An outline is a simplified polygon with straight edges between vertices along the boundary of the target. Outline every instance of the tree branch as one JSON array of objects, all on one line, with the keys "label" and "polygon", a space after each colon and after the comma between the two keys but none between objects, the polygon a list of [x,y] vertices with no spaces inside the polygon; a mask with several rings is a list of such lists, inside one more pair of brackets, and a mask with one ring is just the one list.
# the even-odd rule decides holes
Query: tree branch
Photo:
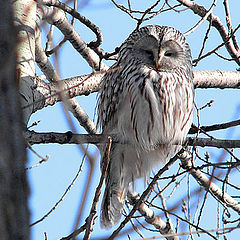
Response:
[{"label": "tree branch", "polygon": [[[178,236],[174,236],[174,235],[175,234],[169,222],[165,222],[160,216],[156,216],[153,210],[151,210],[144,202],[139,206],[138,210],[141,215],[145,217],[146,222],[152,225],[157,229],[159,230],[162,235],[167,235],[165,238],[168,240],[180,240]],[[139,199],[140,197],[137,193],[128,191],[128,199],[130,200],[130,204],[133,205],[135,205]],[[168,236],[169,234],[173,236]]]},{"label": "tree branch", "polygon": [[90,238],[90,234],[92,230],[93,225],[95,220],[94,216],[95,216],[97,212],[96,210],[99,199],[100,198],[101,190],[102,187],[107,174],[109,162],[110,160],[110,153],[111,149],[112,141],[111,137],[108,137],[107,141],[108,141],[106,149],[104,155],[105,153],[105,161],[103,164],[101,171],[101,175],[98,186],[97,186],[94,197],[93,202],[89,215],[86,219],[86,229],[85,234],[83,238],[84,240],[88,240]]},{"label": "tree branch", "polygon": [[107,68],[105,64],[103,63],[99,63],[101,62],[99,56],[92,50],[91,50],[76,31],[73,26],[69,23],[65,15],[64,11],[55,7],[48,7],[44,4],[45,0],[38,0],[38,14],[47,20],[49,24],[52,24],[56,26],[71,43],[73,47],[77,50],[93,69],[105,69]]},{"label": "tree branch", "polygon": [[196,179],[198,183],[206,189],[206,191],[209,191],[212,196],[222,203],[227,205],[227,206],[231,208],[239,214],[240,214],[240,204],[229,195],[220,188],[210,179],[203,173],[198,169],[194,168],[193,164],[191,160],[191,155],[189,152],[185,151],[180,155],[179,156],[180,158],[182,163],[182,167],[187,170],[188,170],[191,175]]},{"label": "tree branch", "polygon": [[[212,26],[214,26],[218,31],[223,40],[223,42],[226,42],[226,48],[230,55],[239,66],[240,64],[240,55],[239,51],[237,51],[231,39],[228,40],[228,32],[220,20],[220,18],[213,14],[210,14],[208,18],[207,19],[208,21],[212,21]],[[205,8],[204,6],[199,5],[194,2],[190,0],[176,0],[180,3],[192,10],[193,12],[201,17],[204,17],[207,13],[208,12]]]},{"label": "tree branch", "polygon": [[85,25],[95,33],[97,40],[95,41],[90,42],[88,45],[90,47],[95,47],[93,48],[99,47],[102,42],[102,34],[98,27],[92,22],[88,19],[73,9],[65,4],[57,0],[41,0],[41,4],[42,3],[48,6],[54,6],[61,9],[65,12],[69,13],[70,14],[75,18]]},{"label": "tree branch", "polygon": [[36,62],[41,70],[45,75],[50,82],[56,82],[59,78],[55,69],[52,65],[47,56],[46,55],[46,54],[42,47],[41,42],[41,32],[39,28],[36,29],[35,40],[35,58]]},{"label": "tree branch", "polygon": [[[194,84],[195,88],[218,88],[223,89],[227,88],[236,89],[240,89],[240,72],[224,71],[217,70],[215,71],[194,71]],[[105,73],[109,72],[104,70],[102,71],[96,72],[89,75],[78,76],[61,80],[62,91],[67,92],[69,98],[84,95],[88,95],[91,93],[99,91],[101,79]],[[49,83],[44,82],[41,78],[35,78],[34,81],[33,96],[34,94],[34,112],[48,106],[51,106],[62,100],[59,94],[59,90],[57,84],[53,82]],[[29,104],[22,107],[25,108],[29,107]],[[116,71],[114,70],[108,70],[111,71]]]},{"label": "tree branch", "polygon": [[[29,188],[26,175],[25,166],[27,157],[23,133],[24,130],[19,91],[20,76],[17,78],[16,69],[16,55],[20,55],[18,59],[22,61],[23,75],[28,73],[25,68],[27,64],[24,60],[23,52],[19,54],[18,50],[26,44],[26,41],[20,42],[27,36],[27,32],[32,29],[26,25],[22,25],[23,21],[21,13],[23,14],[29,2],[25,1],[2,1],[0,9],[0,85],[0,233],[0,239],[19,239],[30,240],[30,234],[28,226],[30,218],[28,204]],[[18,29],[13,24],[14,20],[18,22]],[[29,6],[32,7],[31,12],[34,12],[35,6]],[[18,32],[21,38],[16,37]],[[27,63],[30,65],[31,60]],[[27,52],[29,49],[25,49]]]},{"label": "tree branch", "polygon": [[[34,131],[27,131],[25,134],[26,139],[31,145],[38,144],[46,144],[50,143],[65,144],[84,144],[88,143],[97,145],[100,144],[106,144],[108,135],[98,134],[73,134],[72,132],[60,133],[52,132],[42,133],[38,133]],[[224,148],[222,147],[229,148],[240,148],[240,140],[226,140],[206,138],[195,138],[187,137],[185,144],[192,146],[211,147]],[[126,142],[120,143],[118,137],[115,135],[111,135],[113,143],[125,144],[130,144]],[[177,144],[179,143],[174,143]]]},{"label": "tree branch", "polygon": [[192,124],[191,130],[190,128],[188,135],[189,134],[195,134],[202,130],[202,131],[207,132],[213,131],[226,129],[232,127],[240,125],[240,119],[238,120],[237,120],[225,123],[220,124],[216,124],[209,126],[202,126],[199,128],[196,126]]},{"label": "tree branch", "polygon": [[153,188],[156,183],[161,175],[168,170],[171,165],[176,161],[177,157],[175,156],[166,164],[161,168],[150,183],[146,189],[142,194],[130,212],[126,217],[121,223],[120,225],[112,234],[108,239],[109,240],[111,240],[115,238],[121,230],[127,223],[131,219],[134,214],[140,207],[146,197]]}]

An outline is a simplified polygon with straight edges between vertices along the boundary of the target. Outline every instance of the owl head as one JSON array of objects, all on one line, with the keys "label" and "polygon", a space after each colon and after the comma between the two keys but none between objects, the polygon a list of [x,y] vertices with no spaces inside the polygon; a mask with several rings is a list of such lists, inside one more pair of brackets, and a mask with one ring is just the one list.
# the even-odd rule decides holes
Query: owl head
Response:
[{"label": "owl head", "polygon": [[119,57],[120,65],[124,59],[128,63],[135,60],[135,64],[144,65],[153,69],[157,71],[174,71],[178,69],[182,69],[188,72],[192,70],[192,61],[190,49],[188,44],[185,39],[184,35],[180,32],[172,27],[155,25],[147,25],[131,33],[130,35],[120,47]]}]

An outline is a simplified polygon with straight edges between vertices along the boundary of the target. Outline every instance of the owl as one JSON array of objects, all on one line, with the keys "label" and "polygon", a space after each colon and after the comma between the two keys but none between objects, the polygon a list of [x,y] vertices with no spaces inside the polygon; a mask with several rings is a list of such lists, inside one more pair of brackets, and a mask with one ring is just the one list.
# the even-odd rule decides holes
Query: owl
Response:
[{"label": "owl", "polygon": [[[101,208],[101,226],[108,229],[119,221],[128,190],[135,179],[147,177],[152,168],[165,163],[181,149],[181,144],[185,139],[191,125],[193,116],[193,102],[194,96],[191,52],[183,34],[169,26],[147,25],[137,30],[133,31],[121,46],[119,52],[117,62],[111,67],[112,71],[105,74],[102,80],[98,102],[98,122],[101,126],[103,135],[116,135],[120,141],[112,145],[110,153],[110,159],[106,179],[106,185]],[[104,156],[104,148],[101,155]],[[102,163],[106,160],[102,159]]]}]

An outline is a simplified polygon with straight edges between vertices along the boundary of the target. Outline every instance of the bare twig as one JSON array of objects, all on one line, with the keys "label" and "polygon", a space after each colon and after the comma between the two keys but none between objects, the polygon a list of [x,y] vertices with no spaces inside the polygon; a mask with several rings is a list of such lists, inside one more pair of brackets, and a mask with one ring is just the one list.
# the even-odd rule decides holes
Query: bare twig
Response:
[{"label": "bare twig", "polygon": [[[222,235],[224,231],[232,231],[240,228],[240,226],[233,226],[235,227],[218,228],[214,229],[210,229],[202,230],[192,231],[192,234],[206,233],[210,233],[213,232],[213,233],[218,231],[222,232],[220,234]],[[162,239],[168,237],[179,236],[177,237],[182,236],[187,236],[191,233],[189,232],[181,232],[183,233],[171,234],[167,234],[163,236],[155,237],[147,237],[143,239],[145,240]],[[217,239],[212,235],[210,236],[213,236],[213,239]],[[138,239],[136,240],[140,240],[142,239]]]},{"label": "bare twig", "polygon": [[[226,16],[226,21],[228,28],[229,35],[231,35],[233,30],[231,22],[231,19],[229,5],[228,0],[224,0],[223,2],[225,10]],[[236,37],[234,36],[236,35],[232,35],[232,37],[233,43],[237,51],[239,51],[239,48]]]},{"label": "bare twig", "polygon": [[94,32],[98,40],[90,42],[88,45],[89,47],[93,47],[95,48],[99,46],[102,42],[102,34],[98,27],[92,22],[88,19],[79,13],[74,9],[73,9],[67,5],[57,0],[41,0],[42,3],[48,6],[53,6],[61,9],[65,12],[69,13],[70,14],[75,18],[85,25]]},{"label": "bare twig", "polygon": [[164,167],[162,167],[154,177],[153,179],[136,203],[133,208],[123,221],[122,221],[120,225],[111,235],[108,239],[110,240],[115,238],[121,230],[127,223],[138,209],[143,202],[146,197],[152,189],[156,183],[159,177],[160,176],[166,171],[167,171],[172,164],[176,161],[177,157],[173,157]]},{"label": "bare twig", "polygon": [[212,22],[210,19],[209,24],[209,25],[204,38],[203,41],[202,46],[197,59],[196,59],[194,64],[192,65],[196,67],[198,63],[200,60],[198,60],[202,55],[205,48],[206,44],[210,31],[212,27]]},{"label": "bare twig", "polygon": [[59,205],[64,199],[76,181],[80,174],[82,170],[82,168],[86,155],[84,155],[81,163],[76,175],[75,176],[70,184],[67,188],[64,193],[59,200],[43,217],[36,221],[31,224],[30,223],[30,227],[31,227],[41,222],[47,218]]},{"label": "bare twig", "polygon": [[85,230],[86,230],[84,237],[84,239],[89,239],[91,231],[92,231],[92,227],[94,223],[96,211],[97,203],[98,203],[101,192],[101,190],[104,180],[106,176],[107,168],[108,168],[110,152],[111,148],[112,140],[109,136],[108,138],[108,142],[105,153],[106,155],[105,160],[106,158],[106,161],[103,166],[102,171],[101,177],[100,178],[99,183],[96,189],[92,205],[89,215],[86,219],[85,222],[85,224],[78,229],[74,230],[71,234],[66,237],[62,238],[62,240],[66,240],[71,239],[75,237],[79,234]]},{"label": "bare twig", "polygon": [[222,189],[220,188],[214,183],[204,174],[198,169],[196,169],[194,168],[190,159],[192,158],[186,150],[181,156],[180,154],[180,158],[182,162],[182,166],[183,168],[188,170],[193,177],[197,180],[199,184],[205,188],[206,190],[210,192],[212,196],[222,203],[236,211],[238,213],[240,213],[240,204],[230,196],[226,193],[222,192]]},{"label": "bare twig", "polygon": [[48,80],[52,82],[56,82],[59,78],[57,74],[57,72],[48,59],[42,47],[41,42],[41,34],[40,29],[37,28],[37,30],[35,36],[36,36],[35,41],[35,58],[36,62],[41,70],[46,76]]},{"label": "bare twig", "polygon": [[90,234],[92,230],[92,227],[94,223],[95,218],[93,217],[96,215],[96,211],[97,203],[98,203],[101,192],[101,190],[104,180],[106,176],[109,163],[112,141],[111,137],[108,137],[108,141],[107,146],[105,153],[106,157],[104,158],[105,160],[104,165],[103,163],[102,171],[98,186],[97,186],[94,197],[92,206],[90,212],[89,216],[86,219],[86,229],[85,234],[83,239],[86,240],[87,240],[90,238]]},{"label": "bare twig", "polygon": [[[215,54],[217,50],[218,50],[225,45],[226,47],[227,45],[229,42],[229,41],[236,31],[240,28],[240,24],[239,24],[232,33],[231,36],[227,37],[226,36],[226,40],[215,48],[207,53],[203,55],[197,59],[194,59],[193,62],[194,63],[198,62],[204,58],[205,58],[211,55],[211,54]],[[233,56],[233,54],[231,51],[232,55],[231,56],[233,60],[239,64],[240,60],[239,61],[240,57],[239,55],[234,56],[236,55]]]},{"label": "bare twig", "polygon": [[49,157],[49,155],[47,155],[44,157],[43,157],[34,150],[28,142],[27,141],[27,145],[30,150],[38,157],[41,159],[38,163],[32,166],[24,168],[27,170],[29,170],[33,168],[38,166],[44,162],[48,161]]},{"label": "bare twig", "polygon": [[[216,124],[209,126],[201,126],[200,129],[206,132],[212,131],[221,130],[236,126],[240,125],[240,119],[238,120],[237,120],[225,123],[220,124]],[[192,126],[190,130],[189,129],[189,134],[194,134],[198,132],[199,130],[199,128],[192,124]]]},{"label": "bare twig", "polygon": [[183,34],[186,36],[188,35],[197,29],[210,15],[212,13],[213,9],[216,5],[217,0],[214,0],[211,6],[207,12],[206,12],[205,16],[203,16],[201,20],[190,29],[186,32]]},{"label": "bare twig", "polygon": [[[159,14],[159,13],[173,9],[180,5],[177,5],[171,8],[165,9],[164,8],[166,4],[166,2],[163,3],[161,7],[157,10],[156,11],[152,10],[161,2],[161,0],[157,0],[149,7],[143,11],[139,10],[134,10],[131,8],[130,1],[128,1],[128,8],[123,5],[117,4],[116,1],[112,0],[111,0],[116,7],[122,11],[126,13],[133,19],[137,21],[137,25],[136,29],[138,29],[138,28],[142,22],[149,20],[153,18]],[[134,16],[135,14],[140,15],[140,17]],[[148,15],[147,17],[145,16]]]},{"label": "bare twig", "polygon": [[47,50],[46,48],[45,52],[47,57],[51,56],[52,54],[57,52],[63,45],[67,40],[67,39],[68,38],[64,37],[63,38],[55,47],[50,50]]},{"label": "bare twig", "polygon": [[86,223],[83,225],[78,229],[73,232],[73,233],[66,237],[61,238],[61,240],[68,240],[72,239],[77,236],[85,230],[86,230]]},{"label": "bare twig", "polygon": [[[236,49],[233,43],[230,38],[229,39],[228,33],[220,20],[220,18],[212,14],[207,18],[208,21],[212,21],[212,24],[218,31],[223,40],[225,46],[230,55],[235,61],[239,66],[240,64],[240,54]],[[204,7],[204,6],[199,5],[196,3],[190,0],[177,0],[177,1],[190,9],[196,14],[202,17],[203,17],[206,15],[207,11]]]},{"label": "bare twig", "polygon": [[[151,18],[145,19],[144,18],[145,16],[160,3],[161,0],[157,0],[156,2],[151,5],[153,6],[151,6],[145,10],[140,19],[138,19],[138,21],[136,29],[138,29],[142,22],[146,20],[148,20]],[[159,13],[164,6],[163,4],[163,6],[159,11]],[[151,16],[153,17],[156,15]]]}]

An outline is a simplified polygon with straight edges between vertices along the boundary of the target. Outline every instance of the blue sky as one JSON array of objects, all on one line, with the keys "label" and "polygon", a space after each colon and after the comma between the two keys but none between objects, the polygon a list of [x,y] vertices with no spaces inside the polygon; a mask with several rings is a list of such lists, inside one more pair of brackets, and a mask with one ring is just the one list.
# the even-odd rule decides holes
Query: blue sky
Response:
[{"label": "blue sky", "polygon": [[[36,221],[48,212],[61,197],[77,172],[82,159],[78,146],[70,145],[47,144],[32,146],[41,156],[50,155],[48,162],[42,164],[38,167],[28,171],[28,176],[31,192],[29,201],[31,214],[31,222]],[[103,41],[102,48],[106,51],[112,51],[121,44],[136,26],[136,22],[128,17],[128,15],[115,8],[110,1],[104,0],[93,0],[79,12],[98,25],[103,34]],[[44,239],[44,232],[46,232],[49,240],[55,240],[67,235],[71,232],[76,215],[77,210],[80,203],[81,196],[86,184],[86,174],[89,170],[88,164],[84,164],[83,169],[78,179],[66,197],[60,205],[50,216],[40,223],[31,228],[31,235],[33,240]],[[196,102],[199,107],[204,105],[212,99],[214,99],[213,107],[204,109],[200,115],[202,125],[207,125],[225,122],[239,118],[239,94],[238,90],[202,90],[198,89],[196,92]],[[70,130],[69,126],[60,103],[50,107],[46,108],[32,115],[29,125],[33,122],[38,120],[42,121],[32,130],[45,132],[50,131],[64,132]],[[61,78],[65,78],[83,74],[91,73],[91,69],[88,65],[70,44],[66,43],[62,48],[59,55],[60,63],[60,72]],[[160,15],[149,21],[144,24],[153,24],[173,26],[183,32],[187,31],[191,27],[200,19],[189,10],[180,14],[172,11]],[[213,55],[199,63],[195,70],[224,70],[235,71],[237,67],[235,63],[222,60]],[[198,29],[187,37],[189,43],[192,51],[193,59],[196,58],[201,47],[203,37],[208,27],[208,23],[203,23]],[[88,113],[93,120],[97,94],[93,94],[86,97],[78,97],[77,100]],[[99,165],[98,162],[94,174],[94,181],[90,188],[90,196],[88,197],[86,209],[84,209],[84,216],[80,224],[83,224],[85,219],[89,212],[95,188],[98,182],[99,176]],[[212,224],[215,220],[217,206],[215,201],[209,201],[207,204],[203,226],[209,220]],[[232,1],[230,6],[233,28],[240,22],[240,17],[239,13],[240,5],[240,1]],[[214,28],[212,28],[205,52],[217,46],[221,41],[219,34]],[[94,36],[88,29],[80,24],[76,21],[75,28],[86,42],[93,40]],[[238,127],[233,134],[229,131],[222,131],[214,134],[215,137],[220,138],[230,137],[234,139],[239,139]],[[225,24],[225,19],[223,6],[222,2],[219,2],[213,13],[219,16],[222,22]],[[133,3],[134,8],[143,9],[155,1],[139,1],[135,0]],[[96,223],[96,231],[93,232],[92,237],[103,236],[110,233],[99,228],[99,221],[97,218]],[[28,166],[33,165],[39,161],[37,157],[29,152]],[[222,151],[209,148],[201,151],[209,151],[210,155],[216,157],[221,155]],[[175,196],[179,197],[186,192],[186,184],[179,187],[177,195]],[[235,230],[229,239],[235,239],[240,230]],[[79,133],[84,133],[83,129],[79,127],[77,122],[73,120]],[[91,155],[95,155],[97,150],[94,146],[90,146]],[[63,39],[56,29],[55,34],[56,43],[58,39]],[[196,185],[195,180],[191,179],[192,186]],[[168,203],[170,207],[174,199],[170,199]],[[233,181],[239,173],[236,172],[233,176]],[[132,239],[136,239],[140,236],[132,235]],[[208,239],[203,234],[200,239]],[[236,36],[240,42],[239,32]],[[211,3],[210,1],[206,7],[210,7]],[[177,166],[170,170],[174,172]],[[226,54],[225,49],[221,53]],[[128,1],[120,1],[124,3]]]}]

